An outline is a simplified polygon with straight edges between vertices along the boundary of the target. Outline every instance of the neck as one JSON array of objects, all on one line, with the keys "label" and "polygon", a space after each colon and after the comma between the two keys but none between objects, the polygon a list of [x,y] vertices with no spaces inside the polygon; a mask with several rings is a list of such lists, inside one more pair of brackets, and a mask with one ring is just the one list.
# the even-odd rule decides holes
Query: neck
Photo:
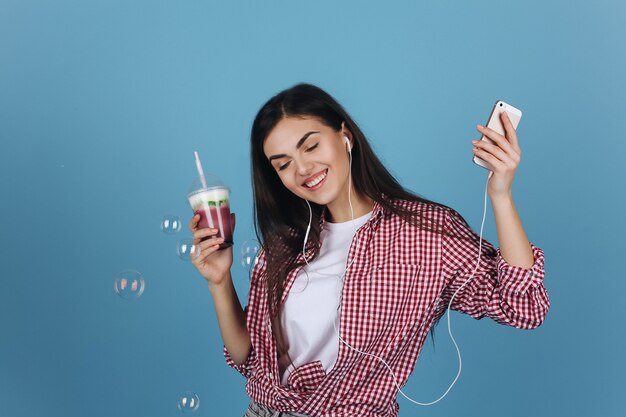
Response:
[{"label": "neck", "polygon": [[[352,220],[352,213],[350,209],[350,202],[347,195],[343,198],[340,198],[328,204],[327,206],[329,213],[329,217],[328,221],[332,223],[340,223],[350,221]],[[352,195],[351,200],[355,219],[364,215],[371,211],[374,205],[374,201],[366,196],[359,196],[352,189]]]}]

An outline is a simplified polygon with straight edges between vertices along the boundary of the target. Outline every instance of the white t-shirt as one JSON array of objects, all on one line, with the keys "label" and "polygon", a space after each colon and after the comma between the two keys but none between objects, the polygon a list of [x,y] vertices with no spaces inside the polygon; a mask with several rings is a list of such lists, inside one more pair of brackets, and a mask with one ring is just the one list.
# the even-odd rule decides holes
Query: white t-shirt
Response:
[{"label": "white t-shirt", "polygon": [[[326,222],[320,234],[321,247],[319,257],[299,272],[287,296],[281,315],[281,323],[287,349],[295,367],[317,360],[321,361],[323,369],[327,372],[334,366],[338,353],[339,339],[332,322],[339,330],[338,307],[342,289],[342,277],[345,271],[348,253],[353,238],[357,230],[371,217],[372,211],[360,217],[340,223]],[[286,387],[289,375],[294,368],[290,365],[286,370],[280,367],[282,385]]]}]

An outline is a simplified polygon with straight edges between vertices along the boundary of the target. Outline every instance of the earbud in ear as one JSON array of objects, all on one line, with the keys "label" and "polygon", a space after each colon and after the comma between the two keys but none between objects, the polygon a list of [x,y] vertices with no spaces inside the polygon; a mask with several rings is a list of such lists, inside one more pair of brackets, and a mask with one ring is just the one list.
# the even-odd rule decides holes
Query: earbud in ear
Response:
[{"label": "earbud in ear", "polygon": [[344,142],[346,143],[348,150],[348,152],[351,152],[351,149],[350,142],[347,136],[344,136]]}]

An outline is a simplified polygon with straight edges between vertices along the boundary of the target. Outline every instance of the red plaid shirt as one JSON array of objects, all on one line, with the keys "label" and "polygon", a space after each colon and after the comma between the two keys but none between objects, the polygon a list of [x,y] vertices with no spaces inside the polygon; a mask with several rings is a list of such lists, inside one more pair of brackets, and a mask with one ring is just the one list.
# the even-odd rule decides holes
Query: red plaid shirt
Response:
[{"label": "red plaid shirt", "polygon": [[[355,234],[349,251],[347,264],[356,259],[345,273],[339,327],[340,335],[351,347],[383,358],[393,370],[402,388],[414,367],[429,330],[435,321],[444,313],[453,294],[474,271],[478,250],[478,236],[466,226],[456,211],[423,203],[403,201],[402,206],[420,211],[436,225],[444,222],[446,230],[457,236],[476,236],[476,242],[441,235],[414,227],[375,202],[371,217]],[[278,411],[295,411],[312,416],[369,416],[396,417],[400,407],[395,398],[398,392],[391,373],[380,360],[353,350],[340,341],[337,360],[332,370],[326,373],[318,360],[299,366],[289,376],[289,388],[280,384],[275,342],[271,331],[266,291],[265,260],[262,252],[252,274],[248,303],[246,307],[247,325],[251,337],[252,351],[244,364],[236,366],[225,347],[223,351],[227,363],[247,378],[246,391],[252,400]],[[542,323],[550,306],[548,295],[543,283],[544,273],[544,255],[541,249],[531,244],[535,264],[529,269],[509,265],[489,242],[483,239],[481,261],[475,275],[456,296],[451,308],[475,318],[490,317],[499,323],[523,329],[534,329]],[[300,268],[287,275],[282,301],[284,302]]]}]

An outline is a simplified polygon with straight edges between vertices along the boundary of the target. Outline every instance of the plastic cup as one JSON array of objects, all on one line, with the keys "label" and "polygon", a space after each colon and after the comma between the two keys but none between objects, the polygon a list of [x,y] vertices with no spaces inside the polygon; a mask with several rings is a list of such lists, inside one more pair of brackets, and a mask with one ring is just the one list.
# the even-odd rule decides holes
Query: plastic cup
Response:
[{"label": "plastic cup", "polygon": [[[224,242],[219,245],[219,249],[223,249],[233,245],[233,234],[231,225],[230,206],[229,202],[230,190],[218,177],[211,175],[205,176],[206,183],[206,187],[203,186],[199,177],[195,180],[187,197],[188,201],[191,206],[195,214],[200,214],[200,219],[198,225],[199,228],[214,228],[218,229],[217,237],[224,237]],[[204,240],[209,239],[209,237],[201,239]]]}]

